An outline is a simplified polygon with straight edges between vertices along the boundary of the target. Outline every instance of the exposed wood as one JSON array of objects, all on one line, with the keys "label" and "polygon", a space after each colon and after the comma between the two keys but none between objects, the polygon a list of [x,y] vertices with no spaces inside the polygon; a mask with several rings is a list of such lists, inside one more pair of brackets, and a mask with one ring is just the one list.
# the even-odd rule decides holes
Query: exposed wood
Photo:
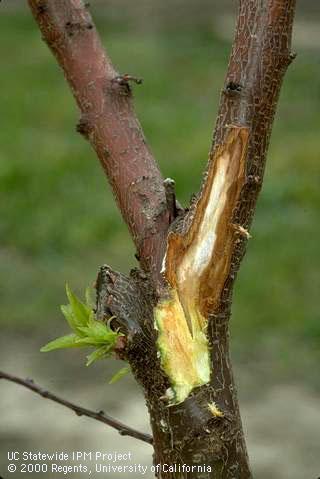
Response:
[{"label": "exposed wood", "polygon": [[[170,379],[172,388],[168,393],[173,395],[172,402],[182,402],[193,388],[210,382],[209,350],[207,336],[208,314],[217,309],[222,289],[229,273],[234,244],[238,239],[232,222],[233,214],[245,181],[245,171],[248,136],[248,129],[230,126],[225,144],[219,147],[210,161],[205,182],[198,201],[190,212],[191,223],[185,232],[170,232],[168,236],[168,244],[162,272],[170,285],[167,298],[160,302],[155,309],[156,324],[159,330],[158,345],[162,361],[162,366]],[[188,224],[188,217],[184,220]]]},{"label": "exposed wood", "polygon": [[[210,311],[215,309],[229,269],[232,251],[235,240],[234,229],[232,225],[233,212],[238,202],[242,188],[246,180],[245,176],[246,158],[248,139],[248,129],[235,126],[229,126],[225,143],[217,148],[209,164],[204,185],[198,201],[191,212],[192,222],[186,233],[182,235],[176,232],[169,233],[165,264],[165,276],[171,286],[177,289],[180,297],[191,298],[196,304],[200,314],[205,318]],[[184,310],[189,309],[183,299]]]}]

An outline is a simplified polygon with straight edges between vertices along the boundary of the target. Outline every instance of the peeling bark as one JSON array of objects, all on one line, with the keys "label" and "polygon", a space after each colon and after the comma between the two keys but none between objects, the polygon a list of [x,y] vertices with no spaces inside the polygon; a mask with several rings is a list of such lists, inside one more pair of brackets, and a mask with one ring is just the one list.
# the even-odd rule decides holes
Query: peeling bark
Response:
[{"label": "peeling bark", "polygon": [[190,224],[185,231],[171,231],[168,236],[168,244],[162,272],[169,285],[167,297],[158,304],[155,310],[156,325],[159,330],[158,347],[162,360],[162,366],[169,377],[172,385],[171,393],[173,403],[182,402],[189,394],[193,388],[209,382],[210,378],[209,351],[207,336],[208,314],[217,309],[222,289],[229,273],[234,244],[238,240],[232,220],[234,209],[238,203],[241,191],[245,181],[245,166],[248,138],[248,128],[230,127],[225,144],[218,147],[210,162],[202,191],[197,202],[184,220],[184,226]]},{"label": "peeling bark", "polygon": [[182,211],[176,201],[172,181],[163,182],[157,166],[147,146],[131,105],[130,75],[119,76],[103,50],[91,18],[80,0],[28,0],[43,36],[62,67],[82,113],[78,129],[93,145],[107,174],[123,216],[129,227],[138,250],[138,259],[143,270],[133,270],[128,278],[106,266],[101,268],[97,282],[97,318],[103,320],[113,316],[115,326],[125,334],[126,339],[118,348],[117,354],[128,361],[137,380],[143,386],[153,432],[154,460],[155,465],[187,465],[194,470],[187,472],[178,467],[170,472],[158,471],[156,477],[170,479],[250,479],[251,475],[229,356],[229,323],[233,285],[249,236],[249,229],[263,177],[266,153],[280,88],[286,68],[293,58],[290,47],[295,0],[240,0],[236,32],[224,87],[207,170],[200,193],[187,212]]},{"label": "peeling bark", "polygon": [[[248,138],[248,129],[230,125],[225,144],[218,147],[209,163],[205,182],[198,200],[189,214],[191,219],[191,224],[186,233],[170,232],[168,236],[168,243],[165,261],[165,276],[171,286],[178,289],[180,295],[191,298],[195,301],[201,315],[206,316],[208,312],[216,307],[225,281],[230,262],[230,256],[233,249],[235,238],[232,220],[233,210],[237,206],[242,188],[245,182],[245,167]],[[188,223],[187,217],[184,223]]]}]

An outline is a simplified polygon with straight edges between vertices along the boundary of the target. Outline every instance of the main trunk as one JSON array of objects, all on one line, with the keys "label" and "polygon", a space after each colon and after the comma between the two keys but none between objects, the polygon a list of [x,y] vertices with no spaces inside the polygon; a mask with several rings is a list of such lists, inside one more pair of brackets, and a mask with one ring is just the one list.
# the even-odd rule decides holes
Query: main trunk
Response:
[{"label": "main trunk", "polygon": [[[211,380],[209,384],[198,388],[182,403],[174,406],[168,406],[164,399],[160,400],[163,389],[149,388],[147,396],[147,403],[150,415],[154,441],[154,464],[158,467],[156,471],[159,478],[163,477],[172,479],[185,478],[217,479],[233,477],[240,478],[251,478],[236,396],[228,354],[228,345],[226,340],[225,344],[220,344],[219,352],[215,356],[215,361],[220,361],[219,374]],[[213,327],[218,335],[220,329],[226,328],[222,320],[219,326]]]},{"label": "main trunk", "polygon": [[[159,301],[159,292],[155,291],[152,280],[139,270],[132,271],[129,279],[105,266],[101,268],[97,281],[98,297],[98,316],[102,319],[114,314],[117,319],[115,325],[127,333],[126,356],[130,362],[134,374],[144,391],[151,422],[153,438],[155,475],[159,478],[174,479],[215,479],[236,478],[247,479],[251,477],[236,393],[229,356],[228,331],[229,310],[218,313],[209,317],[208,335],[210,339],[209,345],[212,367],[212,374],[208,383],[194,388],[187,398],[179,404],[171,403],[166,391],[173,386],[163,368],[156,345],[157,334],[154,328],[147,326],[154,323],[154,312]],[[128,324],[128,311],[132,322]]]}]

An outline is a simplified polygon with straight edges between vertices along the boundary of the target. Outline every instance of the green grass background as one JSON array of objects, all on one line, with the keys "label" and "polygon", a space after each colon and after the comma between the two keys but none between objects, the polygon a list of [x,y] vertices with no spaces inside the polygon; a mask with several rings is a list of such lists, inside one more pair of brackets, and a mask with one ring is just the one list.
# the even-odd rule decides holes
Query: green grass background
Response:
[{"label": "green grass background", "polygon": [[[79,293],[94,281],[99,265],[106,263],[124,272],[136,264],[133,245],[119,214],[100,166],[91,148],[75,131],[79,115],[62,74],[44,43],[30,15],[24,9],[2,11],[0,22],[1,74],[0,183],[0,295],[2,332],[52,335],[51,331],[63,335],[67,329],[57,306],[65,302],[64,285],[66,281]],[[320,51],[302,49],[287,74],[281,96],[270,147],[264,184],[252,229],[252,238],[236,284],[231,328],[233,356],[250,369],[262,360],[272,375],[305,381],[318,388],[320,383],[316,369],[319,360],[320,322],[319,306],[320,278],[319,242],[320,234],[319,208],[320,200]],[[175,178],[179,198],[186,206],[192,193],[197,191],[206,162],[219,98],[231,44],[217,36],[212,28],[195,28],[190,23],[162,24],[154,29],[137,27],[134,21],[121,19],[119,8],[113,17],[97,15],[99,29],[117,70],[145,78],[143,85],[134,88],[136,110],[164,175]]]}]

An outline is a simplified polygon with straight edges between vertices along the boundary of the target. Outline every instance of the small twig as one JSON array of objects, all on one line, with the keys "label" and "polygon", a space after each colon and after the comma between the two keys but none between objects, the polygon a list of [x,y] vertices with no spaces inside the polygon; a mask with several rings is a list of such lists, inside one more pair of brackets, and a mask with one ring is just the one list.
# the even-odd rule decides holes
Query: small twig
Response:
[{"label": "small twig", "polygon": [[175,191],[175,182],[174,180],[170,178],[166,178],[163,183],[164,184],[165,192],[167,207],[170,217],[170,223],[176,218],[177,214],[176,194]]},{"label": "small twig", "polygon": [[44,398],[51,400],[72,410],[79,416],[86,416],[101,422],[115,429],[123,436],[130,436],[152,445],[152,436],[138,431],[128,426],[109,416],[102,411],[97,412],[84,408],[64,399],[61,398],[35,384],[32,379],[23,379],[6,373],[0,370],[0,379],[4,379],[21,385],[38,394]]},{"label": "small twig", "polygon": [[129,82],[133,82],[139,85],[143,83],[143,79],[127,74],[122,74],[124,75],[119,75],[112,79],[112,81],[116,82],[122,85],[125,84],[127,85]]}]

